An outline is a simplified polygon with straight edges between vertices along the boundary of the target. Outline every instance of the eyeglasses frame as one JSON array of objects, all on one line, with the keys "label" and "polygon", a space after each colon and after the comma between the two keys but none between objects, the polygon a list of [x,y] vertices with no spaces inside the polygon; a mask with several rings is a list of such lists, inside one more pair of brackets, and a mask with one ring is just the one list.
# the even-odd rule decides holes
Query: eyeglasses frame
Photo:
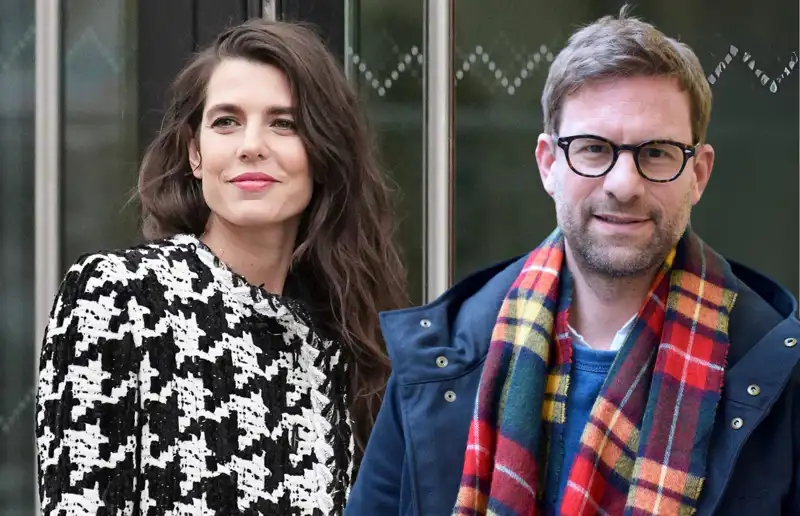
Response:
[{"label": "eyeglasses frame", "polygon": [[[590,134],[579,134],[563,137],[554,136],[555,144],[563,150],[568,164],[571,170],[582,177],[593,178],[599,178],[608,174],[614,167],[622,151],[630,151],[633,155],[637,171],[641,177],[651,182],[658,183],[668,183],[677,179],[684,171],[689,159],[696,156],[699,142],[694,145],[688,145],[684,143],[666,139],[655,139],[636,144],[618,144],[604,137]],[[641,149],[653,144],[671,144],[682,150],[683,162],[677,173],[672,178],[660,180],[651,178],[644,174],[639,163],[639,154]],[[582,138],[589,138],[607,143],[612,149],[613,155],[612,160],[605,172],[595,175],[591,175],[580,172],[573,165],[570,159],[569,147],[572,142]]]}]

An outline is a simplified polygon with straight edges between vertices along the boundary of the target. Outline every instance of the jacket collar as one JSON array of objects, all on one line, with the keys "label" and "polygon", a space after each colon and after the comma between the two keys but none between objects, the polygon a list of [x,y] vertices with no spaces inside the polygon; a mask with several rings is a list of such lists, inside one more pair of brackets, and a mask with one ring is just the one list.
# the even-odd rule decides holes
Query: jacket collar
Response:
[{"label": "jacket collar", "polygon": [[[403,383],[417,383],[461,375],[467,370],[480,364],[487,353],[491,334],[504,298],[527,259],[526,255],[502,262],[473,274],[452,287],[431,303],[421,306],[381,313],[380,321],[393,369]],[[732,312],[730,333],[732,345],[728,363],[732,366],[780,322],[796,324],[797,302],[791,294],[770,278],[743,265],[729,260],[734,274],[740,281],[740,294]],[[747,317],[736,317],[745,313]]]},{"label": "jacket collar", "polygon": [[447,371],[459,371],[480,361],[488,349],[488,342],[503,300],[514,281],[521,271],[527,255],[502,262],[473,274],[456,284],[431,303],[416,307],[380,313],[381,327],[394,372],[404,384],[431,380],[431,373],[437,378],[446,373],[435,365],[442,364],[441,357],[447,358]]},{"label": "jacket collar", "polygon": [[733,273],[739,280],[739,292],[730,316],[729,332],[731,343],[727,360],[729,370],[733,368],[741,358],[745,355],[768,334],[780,324],[794,332],[798,332],[798,322],[795,316],[798,308],[797,301],[788,291],[766,276],[741,264],[729,260]]}]

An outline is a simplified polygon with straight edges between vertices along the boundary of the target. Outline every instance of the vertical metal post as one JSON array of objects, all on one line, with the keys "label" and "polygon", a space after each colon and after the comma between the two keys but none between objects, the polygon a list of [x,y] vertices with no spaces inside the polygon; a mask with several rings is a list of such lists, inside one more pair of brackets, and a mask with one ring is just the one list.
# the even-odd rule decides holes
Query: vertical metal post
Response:
[{"label": "vertical metal post", "polygon": [[425,182],[425,196],[426,210],[424,219],[426,239],[425,254],[425,281],[424,290],[426,303],[433,300],[450,286],[452,266],[453,162],[453,79],[452,66],[453,44],[453,22],[454,0],[426,0],[425,24],[426,38],[424,77],[425,81],[424,103],[425,121],[425,141],[424,148],[426,177]]},{"label": "vertical metal post", "polygon": [[277,0],[262,0],[261,17],[264,19],[273,21],[277,19],[277,6],[276,4]]},{"label": "vertical metal post", "polygon": [[354,17],[357,0],[344,0],[344,56],[343,67],[346,78],[350,81],[354,88],[357,86],[353,82],[355,78],[352,58],[355,51],[355,34],[356,28],[353,22],[358,18]]},{"label": "vertical metal post", "polygon": [[[44,330],[47,323],[52,302],[59,283],[59,190],[60,168],[60,110],[61,88],[60,65],[61,25],[61,0],[36,0],[35,17],[36,30],[35,43],[35,233],[35,284],[34,303],[35,339],[34,378],[38,381],[39,357]],[[40,512],[38,488],[35,492],[35,514]]]},{"label": "vertical metal post", "polygon": [[60,133],[61,91],[60,62],[61,28],[61,2],[57,0],[36,0],[35,75],[35,310],[37,365],[38,373],[38,354],[53,299],[59,283],[59,189],[61,157]]}]

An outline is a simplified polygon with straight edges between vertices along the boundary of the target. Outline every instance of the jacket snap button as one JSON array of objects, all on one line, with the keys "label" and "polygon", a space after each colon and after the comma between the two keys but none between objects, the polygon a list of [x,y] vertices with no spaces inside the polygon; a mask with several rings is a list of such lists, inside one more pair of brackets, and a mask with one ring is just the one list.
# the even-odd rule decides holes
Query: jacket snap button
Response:
[{"label": "jacket snap button", "polygon": [[438,356],[436,360],[436,364],[439,368],[443,368],[447,367],[448,363],[448,359],[444,356]]},{"label": "jacket snap button", "polygon": [[758,385],[754,384],[749,386],[748,385],[747,392],[752,396],[756,396],[760,394],[760,388]]},{"label": "jacket snap button", "polygon": [[734,418],[731,422],[731,427],[736,430],[741,429],[743,425],[743,421],[742,419],[737,417],[738,418]]},{"label": "jacket snap button", "polygon": [[447,391],[444,396],[446,401],[449,402],[454,402],[456,398],[456,394],[452,391]]},{"label": "jacket snap button", "polygon": [[428,319],[422,319],[420,322],[420,326],[424,328],[429,328],[431,325],[431,321]]},{"label": "jacket snap button", "polygon": [[794,347],[797,343],[797,339],[795,338],[790,337],[790,338],[785,339],[784,343],[786,347]]}]

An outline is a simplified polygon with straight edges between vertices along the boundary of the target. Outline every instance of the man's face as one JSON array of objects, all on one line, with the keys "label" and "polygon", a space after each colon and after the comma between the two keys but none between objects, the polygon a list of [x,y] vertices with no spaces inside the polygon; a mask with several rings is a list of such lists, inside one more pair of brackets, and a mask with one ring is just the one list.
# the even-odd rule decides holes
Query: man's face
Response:
[{"label": "man's face", "polygon": [[[554,198],[559,226],[565,235],[568,259],[574,260],[588,272],[608,277],[631,277],[646,274],[662,263],[669,251],[677,242],[687,226],[692,206],[698,202],[708,181],[713,163],[713,150],[708,144],[698,147],[697,156],[689,159],[683,172],[676,180],[666,183],[652,183],[638,173],[632,153],[623,150],[609,173],[599,178],[582,177],[571,170],[563,150],[555,145],[552,135],[541,134],[538,141],[536,156],[545,190]],[[689,95],[680,89],[677,79],[665,77],[635,77],[586,84],[563,102],[559,137],[583,134],[600,136],[618,144],[636,144],[655,139],[671,140],[689,145],[693,145]]]}]

